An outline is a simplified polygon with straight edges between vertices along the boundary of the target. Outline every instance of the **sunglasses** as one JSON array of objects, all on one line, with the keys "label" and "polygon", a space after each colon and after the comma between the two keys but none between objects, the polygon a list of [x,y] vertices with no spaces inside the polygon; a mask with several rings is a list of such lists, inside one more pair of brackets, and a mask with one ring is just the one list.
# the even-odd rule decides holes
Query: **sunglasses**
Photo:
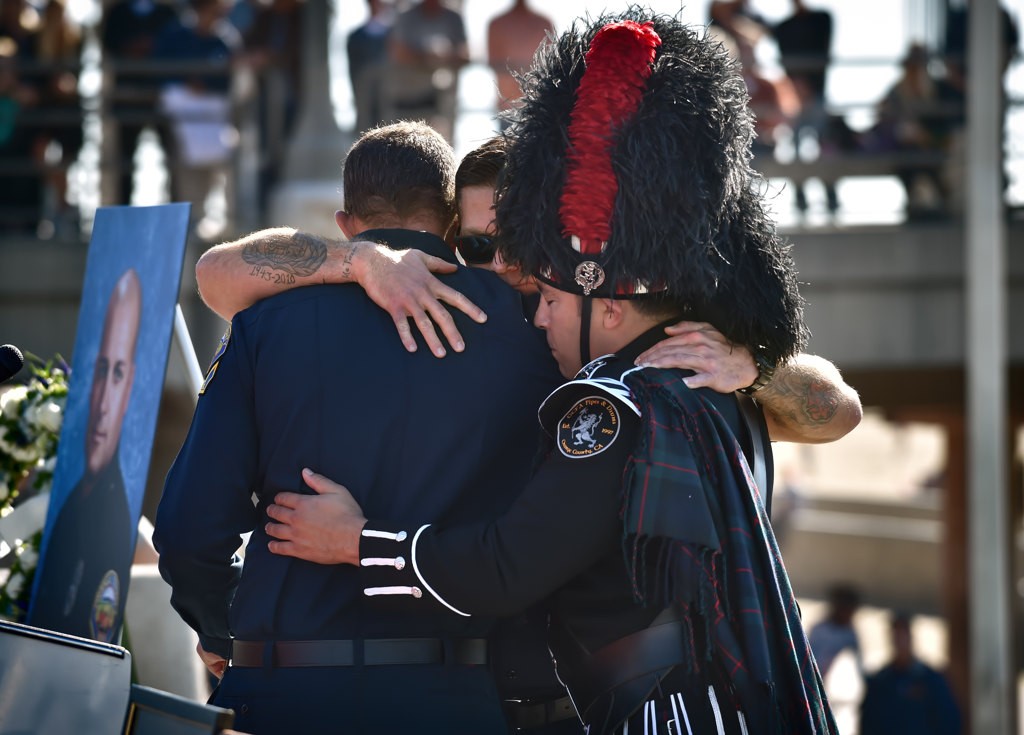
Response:
[{"label": "sunglasses", "polygon": [[454,243],[459,253],[467,264],[476,265],[488,264],[493,259],[496,249],[495,239],[491,236],[483,235],[459,235],[454,238]]}]

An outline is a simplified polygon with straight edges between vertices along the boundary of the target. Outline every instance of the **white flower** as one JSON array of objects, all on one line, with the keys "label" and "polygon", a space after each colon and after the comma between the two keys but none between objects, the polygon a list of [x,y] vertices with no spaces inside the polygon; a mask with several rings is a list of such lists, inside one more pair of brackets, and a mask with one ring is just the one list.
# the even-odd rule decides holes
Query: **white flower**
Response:
[{"label": "white flower", "polygon": [[6,414],[12,417],[15,416],[21,403],[25,398],[29,389],[25,386],[17,386],[4,392],[0,397],[0,414]]},{"label": "white flower", "polygon": [[56,454],[54,454],[46,458],[41,458],[37,466],[42,471],[51,473],[54,471],[57,459]]},{"label": "white flower", "polygon": [[30,544],[27,543],[18,547],[18,557],[23,569],[27,569],[34,568],[38,561],[38,551]]},{"label": "white flower", "polygon": [[23,447],[15,444],[6,440],[7,431],[6,427],[0,425],[0,450],[19,462],[26,463],[34,463],[39,458],[40,454],[39,448],[34,444],[30,444]]},{"label": "white flower", "polygon": [[51,435],[46,432],[40,432],[35,438],[34,443],[36,450],[36,461],[32,464],[37,465],[46,455],[48,447],[53,442]]},{"label": "white flower", "polygon": [[5,586],[8,596],[12,598],[17,598],[20,593],[25,581],[24,575],[20,573],[12,573]]},{"label": "white flower", "polygon": [[59,432],[62,422],[62,409],[54,400],[48,400],[36,408],[34,420],[35,424],[42,430],[55,434]]}]

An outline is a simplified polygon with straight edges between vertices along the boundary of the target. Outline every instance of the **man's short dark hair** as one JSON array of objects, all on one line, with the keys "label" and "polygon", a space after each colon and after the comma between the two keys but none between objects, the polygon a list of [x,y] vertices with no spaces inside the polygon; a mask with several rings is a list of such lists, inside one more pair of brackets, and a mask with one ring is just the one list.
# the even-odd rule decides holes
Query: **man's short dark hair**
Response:
[{"label": "man's short dark hair", "polygon": [[454,185],[455,163],[453,150],[443,136],[424,122],[403,121],[368,130],[351,147],[344,162],[343,183],[343,204],[346,212],[368,222],[389,219],[402,220],[425,214],[437,217],[441,224],[447,224],[454,215]]},{"label": "man's short dark hair", "polygon": [[480,186],[496,187],[501,173],[505,165],[507,152],[507,142],[503,136],[495,136],[465,155],[459,165],[455,178],[455,187],[456,197],[465,187]]},{"label": "man's short dark hair", "polygon": [[828,587],[826,591],[828,602],[834,607],[842,607],[857,608],[860,604],[860,594],[857,588],[847,583],[838,583]]},{"label": "man's short dark hair", "polygon": [[896,610],[890,614],[890,627],[894,630],[899,630],[912,631],[914,616],[909,612],[901,610]]}]

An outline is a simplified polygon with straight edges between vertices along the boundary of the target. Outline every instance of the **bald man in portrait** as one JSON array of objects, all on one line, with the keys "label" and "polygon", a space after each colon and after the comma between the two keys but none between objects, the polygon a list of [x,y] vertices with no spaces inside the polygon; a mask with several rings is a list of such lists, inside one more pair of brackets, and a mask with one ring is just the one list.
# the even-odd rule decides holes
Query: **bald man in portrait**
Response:
[{"label": "bald man in portrait", "polygon": [[135,270],[129,269],[117,280],[108,303],[98,352],[94,365],[85,436],[83,476],[68,495],[49,534],[44,566],[29,621],[31,625],[107,642],[116,642],[122,619],[133,552],[133,526],[118,456],[122,425],[129,402],[135,371],[135,352],[140,323],[142,300],[140,281]]}]

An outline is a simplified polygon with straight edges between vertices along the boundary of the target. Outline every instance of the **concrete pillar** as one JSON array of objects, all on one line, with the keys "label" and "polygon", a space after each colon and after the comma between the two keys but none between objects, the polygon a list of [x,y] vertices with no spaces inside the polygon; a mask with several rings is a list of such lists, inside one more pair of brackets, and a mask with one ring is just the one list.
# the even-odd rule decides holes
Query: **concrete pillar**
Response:
[{"label": "concrete pillar", "polygon": [[336,183],[340,180],[341,160],[350,142],[350,136],[342,132],[336,123],[331,101],[328,50],[328,39],[333,21],[333,3],[329,0],[306,0],[303,17],[304,29],[302,108],[293,134],[288,142],[284,171],[285,181],[329,180]]},{"label": "concrete pillar", "polygon": [[351,135],[341,131],[335,121],[330,96],[328,52],[328,39],[333,20],[328,4],[332,0],[306,0],[304,16],[303,96],[298,121],[286,148],[283,182],[271,196],[268,224],[272,226],[289,225],[312,233],[333,237],[340,237],[333,213],[341,207],[341,168],[344,155],[351,142]]},{"label": "concrete pillar", "polygon": [[1007,288],[1006,227],[1004,219],[1002,173],[1002,39],[998,0],[979,0],[969,4],[968,43],[966,266],[967,501],[970,599],[971,731],[976,735],[1009,735],[1016,732],[1016,682],[1011,630],[1010,552],[1007,488]]}]

